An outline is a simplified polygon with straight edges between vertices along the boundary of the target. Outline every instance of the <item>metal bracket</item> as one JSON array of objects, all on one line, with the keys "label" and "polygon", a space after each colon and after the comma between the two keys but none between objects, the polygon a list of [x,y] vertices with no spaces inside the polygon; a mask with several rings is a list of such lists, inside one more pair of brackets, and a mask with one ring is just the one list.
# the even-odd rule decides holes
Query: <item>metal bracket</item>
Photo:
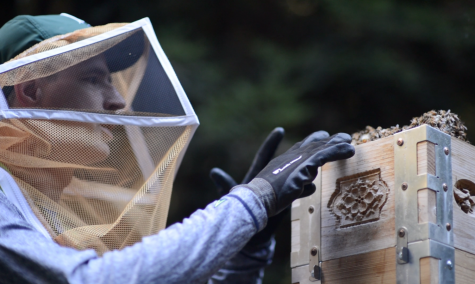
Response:
[{"label": "metal bracket", "polygon": [[308,265],[302,265],[304,266],[300,266],[292,268],[291,283],[308,284],[319,284],[323,281],[319,280],[309,280],[309,276],[308,269],[309,271]]},{"label": "metal bracket", "polygon": [[455,272],[454,265],[455,251],[453,247],[429,239],[424,241],[409,243],[409,260],[407,264],[402,265],[398,264],[397,267],[397,284],[420,284],[420,268],[419,259],[426,257],[431,257],[439,259],[439,273],[438,278],[440,283],[448,284],[455,283]]},{"label": "metal bracket", "polygon": [[[452,172],[450,155],[451,141],[450,136],[439,131],[429,126],[425,125],[420,127],[398,133],[394,137],[395,187],[396,203],[395,205],[396,229],[403,227],[406,228],[409,234],[408,242],[424,240],[429,238],[453,246],[453,230],[446,230],[446,224],[453,224],[452,203],[453,196],[452,187]],[[426,188],[435,191],[437,196],[437,224],[431,223],[423,223],[419,224],[418,217],[417,190]],[[436,158],[436,176],[428,174],[420,175],[417,174],[417,142],[428,141],[435,144]],[[398,139],[403,139],[404,142],[402,146],[397,145]],[[444,183],[448,186],[447,191],[442,188]],[[448,149],[449,154],[445,154],[444,148]]]},{"label": "metal bracket", "polygon": [[[452,266],[454,262],[454,237],[451,228],[453,224],[452,201],[453,197],[452,184],[451,149],[451,137],[446,134],[427,125],[419,127],[398,133],[394,135],[395,205],[395,222],[397,250],[397,275],[398,283],[419,283],[420,279],[419,262],[420,257],[433,257],[441,259],[441,263],[449,258]],[[436,175],[426,174],[417,175],[417,143],[427,141],[435,144],[435,161]],[[419,189],[428,189],[436,192],[436,223],[419,223],[418,200],[418,193]],[[441,266],[439,270],[441,283],[453,283],[455,278],[452,269],[450,273]],[[404,230],[404,236],[400,238],[399,233],[401,229]],[[407,247],[407,256],[405,251],[404,247]]]},{"label": "metal bracket", "polygon": [[407,232],[408,231],[404,228],[400,228],[398,231],[397,245],[396,250],[397,260],[398,264],[405,264],[409,262],[408,240]]},{"label": "metal bracket", "polygon": [[[292,222],[296,222],[295,229],[293,225],[292,234],[299,238],[295,243],[298,243],[298,251],[292,251],[291,256],[292,277],[293,281],[301,283],[319,283],[321,276],[321,210],[322,176],[320,173],[314,181],[316,188],[315,193],[310,196],[296,200],[292,205]],[[305,267],[305,272],[302,268]],[[319,171],[321,174],[321,167]]]},{"label": "metal bracket", "polygon": [[[321,205],[322,183],[322,174],[320,174],[314,182],[317,189],[313,196],[314,204],[311,206],[315,206],[315,211],[310,218],[310,224],[309,246],[313,246],[310,251],[309,268],[310,275],[309,280],[313,282],[321,280],[322,276],[321,263],[322,258],[321,255]],[[318,168],[319,172],[321,173],[321,168]]]}]

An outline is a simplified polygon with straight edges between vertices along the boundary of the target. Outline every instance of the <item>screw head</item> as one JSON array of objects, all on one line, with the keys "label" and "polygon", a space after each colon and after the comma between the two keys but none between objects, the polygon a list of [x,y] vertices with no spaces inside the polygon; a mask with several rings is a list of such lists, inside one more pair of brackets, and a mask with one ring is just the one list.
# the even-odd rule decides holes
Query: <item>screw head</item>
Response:
[{"label": "screw head", "polygon": [[404,229],[400,229],[398,232],[399,237],[403,238],[405,235],[405,230]]},{"label": "screw head", "polygon": [[449,223],[447,223],[446,226],[447,231],[450,231],[451,229],[451,224]]},{"label": "screw head", "polygon": [[442,186],[444,191],[447,192],[448,188],[447,184],[445,183],[443,183]]},{"label": "screw head", "polygon": [[452,270],[453,266],[452,262],[450,261],[452,260],[447,260],[446,264],[448,269],[451,270]]},{"label": "screw head", "polygon": [[401,138],[400,137],[397,141],[397,145],[400,146],[402,146],[404,144],[404,140]]},{"label": "screw head", "polygon": [[404,190],[407,190],[408,186],[408,185],[405,181],[404,184],[403,182],[401,186],[402,190],[406,191]]},{"label": "screw head", "polygon": [[311,215],[313,213],[315,209],[314,206],[310,206],[308,209],[308,211]]},{"label": "screw head", "polygon": [[312,247],[312,248],[310,252],[312,256],[316,256],[318,252],[318,251],[317,247]]},{"label": "screw head", "polygon": [[444,152],[447,156],[450,152],[449,149],[446,147],[444,147]]}]

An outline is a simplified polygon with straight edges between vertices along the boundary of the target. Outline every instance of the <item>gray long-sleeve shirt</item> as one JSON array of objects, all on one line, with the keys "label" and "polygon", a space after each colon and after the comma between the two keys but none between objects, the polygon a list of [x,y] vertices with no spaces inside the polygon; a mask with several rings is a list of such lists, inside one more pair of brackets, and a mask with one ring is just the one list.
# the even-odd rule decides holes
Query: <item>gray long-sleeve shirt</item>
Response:
[{"label": "gray long-sleeve shirt", "polygon": [[0,192],[0,283],[205,283],[208,279],[208,283],[261,283],[264,267],[269,264],[273,255],[274,241],[252,251],[241,250],[249,239],[266,225],[267,217],[265,209],[255,194],[247,188],[240,187],[216,202],[209,204],[205,209],[196,211],[190,217],[163,230],[157,234],[143,238],[141,242],[121,250],[108,252],[99,258],[93,250],[80,251],[70,248],[62,247],[44,236],[30,225],[15,206]]}]

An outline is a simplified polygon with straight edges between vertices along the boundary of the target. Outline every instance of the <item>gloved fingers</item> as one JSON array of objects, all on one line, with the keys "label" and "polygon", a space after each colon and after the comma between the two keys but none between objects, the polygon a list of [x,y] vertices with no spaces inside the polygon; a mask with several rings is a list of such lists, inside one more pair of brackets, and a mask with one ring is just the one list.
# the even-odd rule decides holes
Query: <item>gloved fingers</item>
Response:
[{"label": "gloved fingers", "polygon": [[306,164],[304,168],[301,176],[301,180],[306,183],[309,182],[313,181],[316,177],[318,173],[318,166],[316,166],[311,163],[307,164]]},{"label": "gloved fingers", "polygon": [[342,143],[351,143],[352,139],[350,135],[346,133],[338,133],[336,134],[331,136],[327,142],[325,143],[328,145],[333,144],[331,145]]},{"label": "gloved fingers", "polygon": [[319,150],[323,147],[328,147],[326,146],[333,145],[343,143],[351,143],[352,140],[350,135],[349,135],[345,133],[339,133],[318,141],[314,141],[307,143],[304,147],[303,145],[297,150],[296,151],[308,152],[312,152],[318,149]]},{"label": "gloved fingers", "polygon": [[315,132],[310,135],[303,140],[301,146],[300,144],[300,148],[304,147],[310,143],[315,142],[322,141],[322,140],[327,138],[330,136],[328,132],[324,131],[319,131]]},{"label": "gloved fingers", "polygon": [[316,187],[314,183],[309,183],[304,186],[302,193],[299,197],[300,198],[306,197],[311,195],[316,191]]},{"label": "gloved fingers", "polygon": [[210,172],[210,177],[213,181],[217,189],[219,197],[226,195],[230,190],[233,187],[237,185],[236,181],[228,174],[221,169],[219,168],[213,168]]},{"label": "gloved fingers", "polygon": [[354,146],[348,143],[340,143],[335,145],[328,145],[321,149],[317,150],[317,152],[308,160],[310,165],[318,167],[322,167],[325,163],[339,160],[351,158],[355,154],[355,150]]},{"label": "gloved fingers", "polygon": [[[351,143],[352,139],[351,136],[345,133],[338,133],[319,141],[312,141],[311,143],[307,143],[306,147],[305,147],[304,151],[309,151],[307,150],[313,151],[313,149],[315,149],[325,145],[333,145],[343,143]],[[304,146],[300,147],[303,148],[303,147]]]},{"label": "gloved fingers", "polygon": [[323,142],[326,138],[327,140],[329,136],[328,132],[324,131],[318,131],[311,134],[305,138],[301,141],[293,145],[286,153],[294,150],[297,149],[305,147],[311,143],[313,142],[317,142],[321,141]]},{"label": "gloved fingers", "polygon": [[269,134],[263,143],[260,147],[255,156],[250,168],[249,169],[242,182],[242,184],[247,184],[267,165],[274,155],[279,145],[283,138],[285,132],[283,128],[277,127]]},{"label": "gloved fingers", "polygon": [[325,163],[338,160],[350,158],[354,155],[354,146],[350,144],[346,143],[342,143],[335,145],[327,145],[320,147],[312,148],[312,145],[309,145],[307,149],[310,155],[303,161],[301,165],[297,167],[298,171],[297,177],[295,175],[295,180],[297,187],[301,187],[303,185],[308,186],[316,177],[318,173],[318,168],[324,165]]}]

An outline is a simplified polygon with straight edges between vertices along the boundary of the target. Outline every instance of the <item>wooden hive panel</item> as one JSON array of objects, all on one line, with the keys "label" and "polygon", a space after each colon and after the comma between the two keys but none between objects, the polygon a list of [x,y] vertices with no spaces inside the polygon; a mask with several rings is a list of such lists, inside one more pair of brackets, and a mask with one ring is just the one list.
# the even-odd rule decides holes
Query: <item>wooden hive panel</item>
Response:
[{"label": "wooden hive panel", "polygon": [[[321,223],[322,229],[321,233],[322,239],[322,257],[323,261],[395,246],[394,201],[394,161],[393,138],[389,137],[358,146],[354,157],[347,160],[329,163],[322,167],[322,219]],[[335,193],[338,179],[350,179],[350,183],[360,178],[365,179],[365,173],[379,175],[389,188],[389,195],[379,215],[379,211],[371,220],[355,220],[341,227],[341,218],[337,218],[336,214],[328,208],[330,199]],[[344,199],[339,203],[345,203]]]},{"label": "wooden hive panel", "polygon": [[[299,271],[298,275],[293,273],[292,283],[396,283],[396,269],[395,191],[401,190],[401,185],[395,185],[394,154],[395,140],[393,136],[356,146],[356,155],[347,160],[329,163],[323,166],[316,182],[317,189],[321,189],[321,194],[308,197],[296,202],[293,211],[293,224],[292,231],[293,271]],[[454,236],[455,260],[455,283],[475,283],[475,147],[455,138],[451,138],[451,149],[452,181],[454,188],[457,183],[463,188],[469,188],[473,199],[473,212],[464,212],[454,199],[453,206],[453,224],[451,224]],[[356,199],[344,199],[344,193],[348,193],[353,188],[364,187],[368,185],[379,185],[379,196],[387,196],[386,200],[374,208],[380,209],[380,214],[371,214],[358,217],[358,213],[347,218],[347,212]],[[426,141],[417,143],[417,175],[429,174],[436,176],[436,151],[441,151],[443,147]],[[420,189],[417,194],[418,204],[419,223],[436,223],[436,197],[442,189]],[[419,265],[421,273],[419,283],[441,283],[438,278],[439,260],[431,257],[421,258]],[[309,280],[309,249],[315,244],[315,240],[321,241],[319,249],[323,279],[316,282]],[[321,225],[318,238],[300,235],[303,226],[312,227],[319,212]],[[309,206],[313,206],[318,210],[312,215],[307,212]],[[312,229],[305,234],[318,234],[318,230]],[[364,198],[360,196],[357,203],[367,203]],[[359,211],[364,211],[362,206]]]}]

